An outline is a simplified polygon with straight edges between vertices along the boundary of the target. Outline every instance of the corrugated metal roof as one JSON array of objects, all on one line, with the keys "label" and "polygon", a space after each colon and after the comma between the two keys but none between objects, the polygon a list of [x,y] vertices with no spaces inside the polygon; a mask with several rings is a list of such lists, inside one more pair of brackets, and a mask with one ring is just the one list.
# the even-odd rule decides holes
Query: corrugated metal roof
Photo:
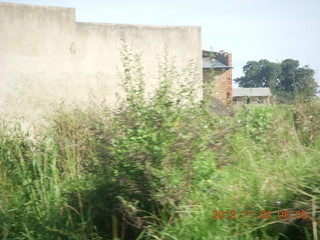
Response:
[{"label": "corrugated metal roof", "polygon": [[226,69],[230,68],[230,67],[226,65],[215,59],[211,59],[205,58],[203,60],[203,68],[206,69],[211,69],[212,67],[217,68],[228,68]]},{"label": "corrugated metal roof", "polygon": [[272,96],[271,92],[269,88],[233,88],[233,97],[243,97],[245,96],[250,97],[267,96]]}]

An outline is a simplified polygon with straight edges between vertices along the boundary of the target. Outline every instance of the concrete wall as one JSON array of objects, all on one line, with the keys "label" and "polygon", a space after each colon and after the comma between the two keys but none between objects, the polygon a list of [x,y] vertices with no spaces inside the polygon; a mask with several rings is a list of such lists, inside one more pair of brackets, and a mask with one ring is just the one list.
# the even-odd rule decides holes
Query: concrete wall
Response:
[{"label": "concrete wall", "polygon": [[[49,111],[53,105],[63,102],[87,102],[91,93],[96,97],[106,97],[110,104],[114,103],[116,93],[121,93],[119,86],[121,68],[122,64],[120,59],[121,35],[125,38],[129,46],[135,54],[141,54],[141,59],[146,77],[148,90],[156,85],[158,72],[158,59],[167,47],[169,56],[176,58],[175,63],[178,69],[185,68],[191,59],[198,63],[199,77],[199,84],[202,80],[202,68],[201,31],[200,27],[190,27],[146,26],[94,23],[83,23],[75,21],[75,9],[26,5],[20,4],[0,3],[0,107],[3,113],[13,116],[24,117],[33,120]],[[198,97],[202,98],[202,92],[198,90]]]}]

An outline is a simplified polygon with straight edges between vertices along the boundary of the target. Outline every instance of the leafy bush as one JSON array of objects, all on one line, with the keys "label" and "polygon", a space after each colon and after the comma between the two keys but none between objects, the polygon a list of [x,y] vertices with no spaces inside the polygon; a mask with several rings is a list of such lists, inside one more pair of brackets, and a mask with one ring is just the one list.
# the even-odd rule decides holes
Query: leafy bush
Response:
[{"label": "leafy bush", "polygon": [[266,136],[271,133],[270,132],[270,131],[273,127],[273,119],[274,121],[275,117],[273,114],[272,107],[268,106],[252,106],[254,107],[245,108],[241,109],[241,110],[238,115],[238,120],[236,120],[244,126],[245,133],[255,141],[258,142],[265,141],[267,140]]}]

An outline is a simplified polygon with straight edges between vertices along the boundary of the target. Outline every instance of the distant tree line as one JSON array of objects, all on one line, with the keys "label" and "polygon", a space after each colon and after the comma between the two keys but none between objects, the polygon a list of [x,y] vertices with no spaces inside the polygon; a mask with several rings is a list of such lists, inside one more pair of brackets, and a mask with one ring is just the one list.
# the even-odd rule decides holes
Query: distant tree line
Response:
[{"label": "distant tree line", "polygon": [[288,103],[299,98],[309,99],[310,98],[315,97],[319,87],[314,78],[315,71],[308,66],[300,66],[299,60],[287,59],[279,63],[271,62],[265,59],[257,61],[249,61],[243,68],[244,76],[236,79],[235,82],[239,84],[239,87],[257,88],[262,87],[269,87],[273,95],[277,95],[277,102],[284,103]]}]

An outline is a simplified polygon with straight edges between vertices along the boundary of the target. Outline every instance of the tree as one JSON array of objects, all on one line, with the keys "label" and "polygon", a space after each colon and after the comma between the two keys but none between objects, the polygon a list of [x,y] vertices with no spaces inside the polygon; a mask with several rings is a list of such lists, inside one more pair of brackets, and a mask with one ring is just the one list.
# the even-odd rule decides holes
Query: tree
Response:
[{"label": "tree", "polygon": [[314,97],[317,92],[318,85],[315,81],[314,77],[315,71],[307,66],[299,67],[299,61],[291,59],[286,59],[281,63],[282,73],[280,78],[279,87],[279,92],[287,92],[291,94],[293,98],[298,96],[307,97]]},{"label": "tree", "polygon": [[235,82],[239,84],[240,87],[269,87],[274,95],[277,95],[279,100],[287,102],[292,100],[300,96],[307,98],[315,96],[317,92],[318,86],[314,78],[315,71],[307,66],[300,67],[299,61],[291,59],[287,59],[279,63],[275,63],[265,59],[258,61],[249,61],[243,68],[244,76],[236,79]]},{"label": "tree", "polygon": [[235,79],[236,82],[238,82],[240,87],[271,87],[275,85],[278,77],[280,75],[281,71],[281,67],[276,63],[269,62],[268,60],[264,59],[257,62],[258,61],[249,61],[243,68],[244,73],[245,71],[245,75],[246,76]]}]

